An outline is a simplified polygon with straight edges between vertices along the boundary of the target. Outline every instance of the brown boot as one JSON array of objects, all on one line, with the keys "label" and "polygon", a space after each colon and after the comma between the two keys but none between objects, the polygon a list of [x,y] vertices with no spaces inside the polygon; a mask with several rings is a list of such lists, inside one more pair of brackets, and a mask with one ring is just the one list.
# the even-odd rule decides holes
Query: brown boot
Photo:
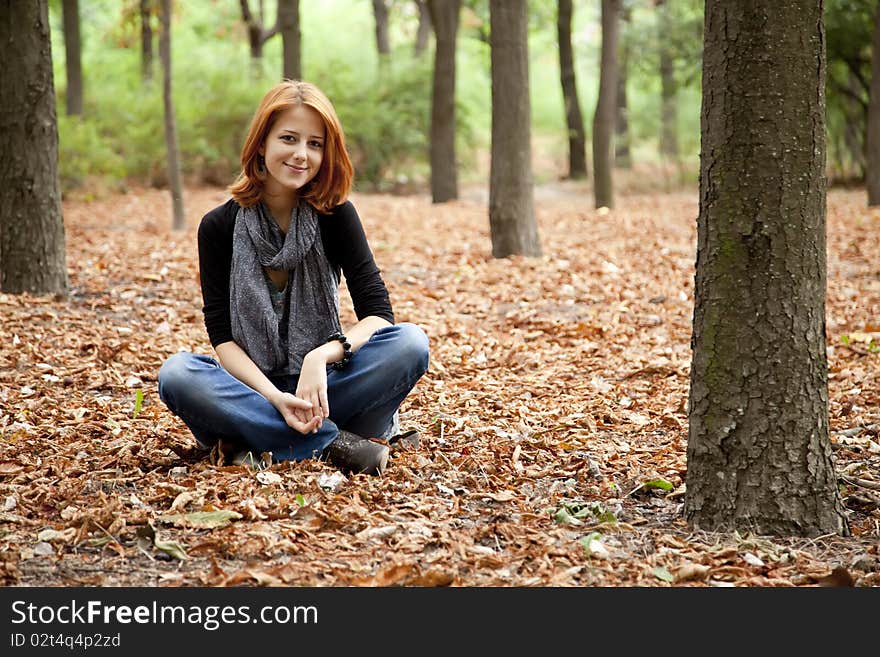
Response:
[{"label": "brown boot", "polygon": [[340,430],[338,436],[325,450],[323,455],[326,460],[347,474],[352,473],[357,474],[361,473],[374,475],[383,473],[387,466],[389,455],[389,445],[370,440],[344,430]]}]

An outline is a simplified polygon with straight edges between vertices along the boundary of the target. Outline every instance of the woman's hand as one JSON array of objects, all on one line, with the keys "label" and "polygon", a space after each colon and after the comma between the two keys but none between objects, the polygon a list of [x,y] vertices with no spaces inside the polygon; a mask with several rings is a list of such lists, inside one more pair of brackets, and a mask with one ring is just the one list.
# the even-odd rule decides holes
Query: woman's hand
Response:
[{"label": "woman's hand", "polygon": [[303,434],[316,432],[321,424],[321,420],[313,415],[311,403],[293,394],[280,391],[269,400],[281,414],[288,426]]},{"label": "woman's hand", "polygon": [[327,392],[327,358],[320,347],[308,353],[303,360],[295,396],[309,403],[310,407],[306,412],[309,416],[309,420],[317,423],[312,431],[317,431],[325,418],[329,417],[329,406]]}]

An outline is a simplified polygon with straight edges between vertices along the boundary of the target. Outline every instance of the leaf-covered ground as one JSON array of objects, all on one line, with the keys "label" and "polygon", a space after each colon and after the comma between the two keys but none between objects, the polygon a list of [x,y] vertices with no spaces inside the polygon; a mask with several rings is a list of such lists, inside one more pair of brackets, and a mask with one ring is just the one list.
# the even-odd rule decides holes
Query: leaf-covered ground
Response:
[{"label": "leaf-covered ground", "polygon": [[831,584],[880,585],[880,423],[878,373],[880,369],[880,214],[865,209],[863,191],[829,193],[828,331],[832,441],[854,537],[782,538],[692,532],[681,518],[687,432],[686,412],[697,194],[627,195],[611,213],[593,211],[590,194],[574,186],[556,185],[536,190],[543,258],[492,259],[485,197],[433,206],[427,197],[353,196],[390,290],[398,321],[418,322],[431,338],[432,366],[402,409],[403,425],[421,430],[421,448],[397,453],[385,476],[341,478],[331,466],[316,462],[277,464],[257,475],[239,466],[218,466],[197,452],[186,427],[166,410],[156,394],[156,374],[164,358],[181,349],[211,354],[201,319],[195,240],[198,218],[226,198],[222,189],[190,189],[187,196],[188,231],[171,232],[168,193],[142,189],[93,201],[67,200],[64,207],[72,294],[68,301],[0,294],[0,582],[6,585],[190,586],[194,585],[723,586],[809,586]]}]

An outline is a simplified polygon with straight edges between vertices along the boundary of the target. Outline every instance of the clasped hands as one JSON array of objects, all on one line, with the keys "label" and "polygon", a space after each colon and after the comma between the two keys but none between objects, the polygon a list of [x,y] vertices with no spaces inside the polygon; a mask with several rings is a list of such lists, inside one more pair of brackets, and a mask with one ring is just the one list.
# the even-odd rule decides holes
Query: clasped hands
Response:
[{"label": "clasped hands", "polygon": [[281,414],[288,426],[303,434],[314,433],[322,426],[324,419],[329,417],[329,406],[327,394],[327,360],[317,349],[306,355],[303,361],[297,388],[295,394],[280,392],[269,400]]}]

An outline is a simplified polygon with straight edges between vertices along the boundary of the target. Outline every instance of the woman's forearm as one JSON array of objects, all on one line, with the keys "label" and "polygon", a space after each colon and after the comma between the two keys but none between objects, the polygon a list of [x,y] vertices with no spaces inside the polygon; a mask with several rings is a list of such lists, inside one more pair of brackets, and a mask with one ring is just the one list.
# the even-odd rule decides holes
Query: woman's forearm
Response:
[{"label": "woman's forearm", "polygon": [[[367,316],[345,332],[346,339],[350,343],[353,354],[371,338],[374,333],[381,328],[392,325],[387,320],[376,316]],[[321,358],[326,365],[343,360],[344,355],[343,346],[340,342],[333,340],[317,347],[306,356],[313,358]]]},{"label": "woman's forearm", "polygon": [[256,365],[239,345],[233,341],[229,341],[220,344],[215,347],[219,362],[224,369],[237,379],[265,397],[271,403],[275,406],[275,398],[280,392],[277,388]]}]

